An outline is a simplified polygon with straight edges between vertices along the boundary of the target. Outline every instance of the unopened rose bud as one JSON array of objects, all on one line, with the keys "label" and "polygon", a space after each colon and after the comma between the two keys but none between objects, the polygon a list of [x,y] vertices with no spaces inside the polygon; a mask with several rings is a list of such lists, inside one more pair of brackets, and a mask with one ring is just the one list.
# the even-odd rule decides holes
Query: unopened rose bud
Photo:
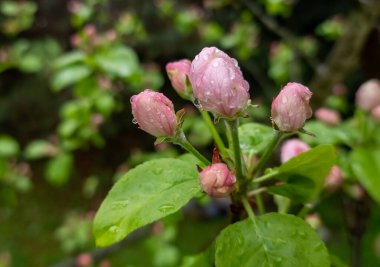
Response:
[{"label": "unopened rose bud", "polygon": [[289,139],[283,144],[281,148],[281,152],[280,159],[282,163],[283,163],[300,154],[310,149],[309,145],[302,141],[298,139]]},{"label": "unopened rose bud", "polygon": [[215,197],[224,197],[228,195],[233,190],[233,186],[236,182],[236,176],[232,175],[228,168],[226,164],[222,163],[215,163],[210,166],[206,167],[205,169],[201,171],[200,176],[200,182],[204,191],[209,195]]},{"label": "unopened rose bud", "polygon": [[317,229],[321,227],[322,226],[322,222],[320,217],[319,214],[315,213],[314,213],[307,215],[305,219],[310,225],[313,229]]},{"label": "unopened rose bud", "polygon": [[336,165],[334,165],[326,178],[325,182],[325,186],[328,191],[333,192],[335,191],[342,185],[343,181],[343,177],[341,169]]},{"label": "unopened rose bud", "polygon": [[328,108],[322,107],[324,108],[319,108],[315,113],[315,117],[320,121],[332,126],[335,126],[340,124],[341,120],[340,114],[336,111]]},{"label": "unopened rose bud", "polygon": [[366,111],[370,111],[377,106],[380,105],[380,80],[376,79],[371,79],[361,85],[358,90],[356,94],[356,105],[362,109]]},{"label": "unopened rose bud", "polygon": [[205,48],[196,56],[191,65],[190,78],[194,94],[203,109],[214,113],[218,116],[228,118],[232,118],[239,115],[246,107],[250,97],[248,92],[249,90],[249,84],[244,78],[236,60],[230,57],[222,51],[214,47]]},{"label": "unopened rose bud", "polygon": [[147,89],[137,95],[131,96],[132,113],[134,117],[134,121],[139,124],[140,128],[145,131],[152,135],[157,137],[162,136],[174,136],[176,132],[177,121],[174,109],[173,103],[165,96],[161,93],[155,92],[151,90]]},{"label": "unopened rose bud", "polygon": [[182,97],[189,99],[192,93],[191,90],[187,85],[187,81],[189,76],[191,65],[191,61],[187,59],[177,61],[168,63],[166,66],[166,71],[173,87]]},{"label": "unopened rose bud", "polygon": [[380,105],[377,106],[371,110],[371,114],[372,116],[375,121],[380,122]]},{"label": "unopened rose bud", "polygon": [[281,91],[276,98],[272,101],[271,113],[272,121],[277,127],[280,131],[287,132],[294,132],[300,130],[304,125],[306,120],[312,116],[312,110],[309,104],[309,101],[312,95],[311,91],[306,87],[301,84],[297,83],[288,83]]}]

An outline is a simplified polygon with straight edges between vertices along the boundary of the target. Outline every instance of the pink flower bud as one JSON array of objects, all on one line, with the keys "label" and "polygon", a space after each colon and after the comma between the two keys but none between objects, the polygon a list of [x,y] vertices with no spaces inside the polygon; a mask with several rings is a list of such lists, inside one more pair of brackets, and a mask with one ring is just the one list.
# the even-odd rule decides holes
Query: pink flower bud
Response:
[{"label": "pink flower bud", "polygon": [[187,85],[187,81],[190,71],[191,65],[191,61],[187,59],[177,61],[168,63],[166,66],[166,70],[169,78],[174,89],[182,96],[186,98],[189,98],[192,92],[189,89]]},{"label": "pink flower bud", "polygon": [[139,124],[140,128],[145,131],[152,135],[157,137],[162,136],[174,136],[177,124],[176,116],[174,110],[173,103],[165,96],[161,93],[155,92],[149,89],[147,89],[137,95],[131,96],[132,113],[134,117],[134,121]]},{"label": "pink flower bud", "polygon": [[340,187],[343,182],[343,177],[341,169],[336,165],[334,165],[326,178],[325,183],[325,187],[331,192],[335,191]]},{"label": "pink flower bud", "polygon": [[281,149],[281,153],[280,158],[282,163],[283,163],[300,154],[310,149],[309,145],[298,139],[289,139],[282,145]]},{"label": "pink flower bud", "polygon": [[227,196],[231,192],[236,181],[236,177],[231,174],[226,164],[222,163],[215,163],[210,166],[206,167],[205,169],[201,171],[200,176],[200,182],[204,191],[209,195],[215,197],[223,197]]},{"label": "pink flower bud", "polygon": [[371,114],[374,120],[380,122],[380,105],[377,106],[371,110]]},{"label": "pink flower bud", "polygon": [[306,87],[301,84],[297,83],[288,83],[281,91],[275,99],[273,100],[271,110],[272,121],[277,127],[280,131],[289,132],[293,132],[297,131],[303,127],[306,119],[310,118],[312,115],[312,110],[309,104],[309,101],[312,95],[311,91]]},{"label": "pink flower bud", "polygon": [[356,94],[356,105],[362,109],[366,111],[369,111],[380,104],[380,80],[376,79],[371,79],[361,85],[358,90]]},{"label": "pink flower bud", "polygon": [[319,108],[315,113],[315,117],[320,121],[332,126],[335,126],[340,124],[341,120],[340,114],[336,111],[331,109],[322,107],[323,108]]},{"label": "pink flower bud", "polygon": [[246,108],[249,98],[249,84],[244,79],[241,71],[236,60],[230,57],[222,51],[214,47],[205,48],[196,56],[191,65],[190,78],[194,94],[197,99],[204,110],[212,112],[219,116],[229,118],[235,117]]}]

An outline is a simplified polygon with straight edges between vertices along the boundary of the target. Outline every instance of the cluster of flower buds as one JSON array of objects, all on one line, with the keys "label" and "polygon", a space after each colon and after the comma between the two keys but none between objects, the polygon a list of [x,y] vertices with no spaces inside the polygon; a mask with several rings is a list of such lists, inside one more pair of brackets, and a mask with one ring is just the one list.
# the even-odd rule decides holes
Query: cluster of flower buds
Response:
[{"label": "cluster of flower buds", "polygon": [[[203,48],[193,61],[185,59],[166,64],[166,70],[173,87],[183,98],[198,101],[202,110],[212,112],[214,116],[232,120],[244,115],[250,99],[248,82],[244,78],[236,60],[230,57],[222,51],[214,47]],[[177,129],[180,123],[175,114],[173,104],[167,97],[160,93],[148,89],[131,98],[132,110],[135,121],[141,129],[157,137],[177,137],[178,133]],[[272,103],[272,119],[278,130],[286,132],[296,132],[303,127],[306,119],[311,117],[312,113],[309,103],[312,94],[308,88],[298,83],[288,83]],[[219,162],[215,162],[201,171],[200,182],[204,191],[212,197],[224,197],[231,193],[237,178],[231,172],[226,164]],[[281,157],[284,161],[310,148],[306,145],[297,149],[292,148]]]},{"label": "cluster of flower buds", "polygon": [[287,132],[295,132],[301,129],[304,125],[306,120],[312,116],[312,110],[309,104],[309,101],[312,95],[311,91],[306,87],[301,84],[297,83],[289,83],[285,86],[284,86],[279,94],[272,103],[271,111],[272,121],[280,131]]}]

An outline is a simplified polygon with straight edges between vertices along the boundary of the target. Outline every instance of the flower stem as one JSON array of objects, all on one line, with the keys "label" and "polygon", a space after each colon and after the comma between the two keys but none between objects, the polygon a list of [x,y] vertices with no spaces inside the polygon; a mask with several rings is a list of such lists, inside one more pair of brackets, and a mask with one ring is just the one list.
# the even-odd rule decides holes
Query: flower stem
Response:
[{"label": "flower stem", "polygon": [[228,157],[228,153],[222,139],[221,138],[214,125],[214,123],[213,123],[209,113],[206,111],[201,111],[201,114],[211,133],[214,139],[216,145],[219,151],[219,152],[223,158],[227,158]]},{"label": "flower stem", "polygon": [[248,216],[254,223],[256,226],[255,216],[251,206],[249,203],[247,198],[243,197],[241,200],[244,207],[248,215]]},{"label": "flower stem", "polygon": [[259,183],[269,180],[275,176],[279,173],[276,169],[275,171],[273,171],[269,173],[257,178],[253,180],[253,183]]},{"label": "flower stem", "polygon": [[233,147],[235,162],[236,173],[237,179],[239,182],[239,184],[242,184],[243,180],[243,169],[241,157],[241,153],[239,141],[238,132],[238,126],[239,124],[238,119],[232,121],[228,121],[228,122],[230,126],[232,139]]},{"label": "flower stem", "polygon": [[203,166],[201,166],[202,168],[211,164],[209,160],[202,155],[197,149],[192,146],[190,142],[186,139],[185,134],[182,132],[176,140],[173,140],[173,144],[174,143],[181,146],[183,148],[192,154],[196,157],[202,162]]},{"label": "flower stem", "polygon": [[274,135],[269,145],[260,159],[258,163],[252,173],[252,179],[258,174],[265,165],[270,156],[277,145],[283,136],[283,133],[278,131],[275,131]]}]

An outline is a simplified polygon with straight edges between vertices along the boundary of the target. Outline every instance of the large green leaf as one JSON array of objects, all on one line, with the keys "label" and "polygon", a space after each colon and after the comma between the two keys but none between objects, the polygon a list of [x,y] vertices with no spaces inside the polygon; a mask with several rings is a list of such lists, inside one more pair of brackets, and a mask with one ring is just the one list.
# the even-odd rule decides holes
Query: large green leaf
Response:
[{"label": "large green leaf", "polygon": [[198,173],[194,164],[177,159],[157,159],[142,164],[131,170],[115,184],[102,204],[96,215],[94,222],[94,233],[96,240],[96,244],[100,246],[106,246],[121,240],[134,230],[175,212],[185,205],[191,198],[198,194],[201,190],[198,178]]},{"label": "large green leaf", "polygon": [[336,160],[335,150],[332,145],[320,145],[306,152],[302,153],[286,162],[276,169],[278,172],[278,178],[288,182],[286,183],[270,187],[269,192],[282,195],[301,202],[306,202],[316,197],[324,185],[325,179]]},{"label": "large green leaf", "polygon": [[276,213],[269,213],[256,218],[254,223],[250,218],[229,226],[221,232],[216,241],[216,247],[215,262],[217,267],[249,267],[253,266],[266,267],[330,267],[329,256],[325,246],[311,226],[296,216]]},{"label": "large green leaf", "polygon": [[355,174],[360,182],[374,200],[380,203],[380,149],[378,148],[371,149],[365,148],[359,148],[352,151],[350,156],[352,169]]},{"label": "large green leaf", "polygon": [[273,137],[273,128],[257,123],[247,123],[239,126],[239,134],[240,146],[243,153],[250,153],[257,154],[263,151],[268,145]]}]

